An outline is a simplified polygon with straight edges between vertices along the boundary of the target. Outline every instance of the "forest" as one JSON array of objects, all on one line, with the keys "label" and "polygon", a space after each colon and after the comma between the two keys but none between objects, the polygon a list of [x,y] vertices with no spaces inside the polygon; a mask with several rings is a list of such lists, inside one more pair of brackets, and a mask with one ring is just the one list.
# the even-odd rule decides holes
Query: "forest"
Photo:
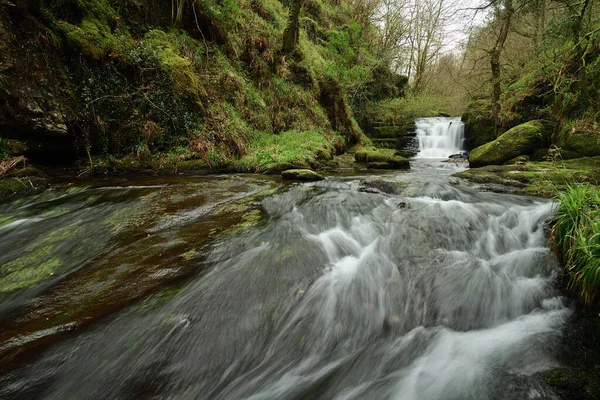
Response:
[{"label": "forest", "polygon": [[[360,193],[450,200],[453,189],[428,193],[429,168],[421,169],[423,120],[464,126],[464,136],[457,154],[445,154],[442,166],[456,166],[445,182],[479,192],[515,195],[552,205],[537,223],[545,233],[541,247],[560,265],[545,288],[554,287],[574,311],[560,329],[562,336],[546,348],[564,348],[554,365],[530,372],[554,394],[539,398],[600,399],[600,147],[600,3],[587,0],[0,0],[0,249],[6,245],[6,255],[0,255],[0,319],[8,328],[0,331],[0,359],[7,359],[0,371],[0,387],[31,353],[50,345],[32,337],[57,327],[88,326],[146,298],[178,296],[171,280],[143,284],[136,293],[134,273],[124,278],[127,291],[118,301],[90,289],[119,271],[78,278],[85,265],[128,265],[135,262],[109,251],[145,235],[124,233],[159,221],[161,214],[193,204],[188,191],[163,196],[185,200],[157,206],[151,192],[105,200],[123,206],[121,213],[140,220],[127,222],[127,230],[115,224],[122,214],[101,214],[108,228],[102,249],[86,250],[73,238],[86,232],[75,218],[65,226],[79,226],[60,237],[29,232],[17,237],[20,222],[39,217],[21,213],[30,209],[42,218],[61,218],[76,211],[59,200],[73,196],[92,208],[107,195],[82,194],[99,186],[148,179],[157,185],[178,186],[181,180],[228,175],[221,188],[203,189],[215,218],[198,243],[227,241],[285,218],[270,196],[285,196],[279,181],[333,181],[360,174]],[[266,375],[235,375],[261,384],[243,389],[270,398],[323,398],[344,393],[361,399],[378,392],[377,385],[351,392],[334,391],[341,373],[337,364],[308,391],[259,392],[268,386]],[[243,388],[223,381],[222,386],[191,393],[209,398],[238,398]],[[186,265],[197,259],[201,246],[186,243],[174,257]],[[32,299],[41,295],[54,299],[46,321]],[[440,308],[436,321],[458,321],[468,307],[463,304],[447,317]],[[422,183],[390,181],[379,173],[412,174]],[[451,327],[459,333],[497,325],[480,321]],[[405,321],[393,312],[383,322],[384,335]],[[419,235],[434,235],[427,224],[402,220]],[[362,307],[376,307],[379,300],[369,298],[343,315],[354,315]],[[502,238],[490,258],[509,250],[512,238]],[[40,392],[33,383],[30,393],[0,389],[9,399]],[[194,278],[189,266],[177,277],[177,284]],[[61,279],[86,287],[75,296]],[[532,314],[547,307],[547,297],[528,309]],[[160,207],[156,215],[135,214],[144,207]],[[422,245],[432,260],[439,245]],[[345,210],[336,219],[323,213],[346,229]],[[285,247],[275,258],[303,252]],[[402,200],[398,213],[414,207],[409,200]],[[520,398],[478,393],[474,398]],[[100,398],[109,392],[90,392],[81,398]],[[495,320],[500,325],[516,316],[509,313]],[[415,389],[415,398],[439,398]],[[139,274],[152,263],[147,258],[135,271]],[[68,313],[68,301],[85,298]],[[338,319],[326,333],[343,330]],[[473,293],[499,287],[471,286]],[[236,177],[267,181],[235,183]],[[506,207],[508,213],[523,205],[517,202]],[[336,239],[323,243],[326,255]],[[220,258],[203,249],[207,261]],[[509,299],[508,288],[494,299]],[[309,194],[293,194],[309,203]],[[413,326],[429,326],[425,317]],[[506,232],[489,227],[498,238]],[[165,387],[151,387],[157,397]],[[48,230],[62,233],[62,224]],[[532,272],[531,281],[545,275]],[[514,235],[529,243],[522,232]],[[461,391],[455,398],[470,398]],[[497,204],[510,204],[504,197]]]}]

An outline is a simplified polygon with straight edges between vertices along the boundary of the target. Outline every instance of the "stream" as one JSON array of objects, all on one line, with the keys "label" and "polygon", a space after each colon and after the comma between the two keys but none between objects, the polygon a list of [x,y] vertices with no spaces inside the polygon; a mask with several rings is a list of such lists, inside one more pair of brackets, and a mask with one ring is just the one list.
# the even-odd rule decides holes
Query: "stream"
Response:
[{"label": "stream", "polygon": [[549,200],[477,191],[451,175],[466,166],[426,157],[461,148],[458,139],[449,140],[447,149],[435,138],[435,149],[412,160],[410,172],[345,171],[316,183],[289,183],[273,177],[244,175],[177,178],[142,178],[71,185],[65,182],[42,194],[0,207],[0,399],[401,399],[414,400],[556,399],[538,373],[559,364],[561,333],[571,312],[555,287],[559,266],[547,246],[543,225],[554,209]]}]

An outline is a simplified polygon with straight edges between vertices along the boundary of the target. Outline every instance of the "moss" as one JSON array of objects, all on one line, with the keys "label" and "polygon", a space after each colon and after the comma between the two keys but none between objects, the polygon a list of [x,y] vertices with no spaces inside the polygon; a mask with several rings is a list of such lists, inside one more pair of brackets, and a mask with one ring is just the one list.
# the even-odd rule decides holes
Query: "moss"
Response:
[{"label": "moss", "polygon": [[491,104],[489,100],[477,100],[469,103],[462,116],[462,120],[464,124],[464,132],[466,143],[466,148],[471,149],[476,148],[485,144],[495,139],[495,128],[493,120],[491,116]]},{"label": "moss", "polygon": [[224,233],[226,235],[231,235],[240,233],[253,227],[257,226],[264,216],[263,212],[261,210],[253,209],[252,210],[245,212],[242,216],[241,222],[237,225],[231,228],[227,229]]},{"label": "moss", "polygon": [[583,120],[576,120],[566,124],[561,131],[557,140],[557,145],[561,150],[561,154],[564,153],[566,157],[573,158],[572,153],[582,156],[596,156],[600,155],[600,129],[597,123],[593,122],[587,122]]},{"label": "moss", "polygon": [[0,292],[8,292],[29,287],[58,273],[65,262],[52,254],[55,254],[55,247],[80,232],[81,228],[74,226],[66,226],[50,233],[24,249],[22,256],[6,263],[0,267],[0,274],[2,278],[0,281]]},{"label": "moss", "polygon": [[285,169],[292,169],[288,166],[307,167],[318,167],[325,161],[330,160],[334,152],[334,143],[338,137],[327,137],[316,131],[289,131],[276,135],[259,131],[250,143],[247,153],[238,160],[232,163],[233,168],[244,171],[264,171],[271,170],[278,165]]},{"label": "moss", "polygon": [[366,163],[368,168],[379,169],[410,169],[410,162],[405,158],[396,154],[396,150],[389,149],[365,148],[357,151],[355,154],[355,161],[361,163]]},{"label": "moss", "polygon": [[290,170],[284,170],[281,174],[284,179],[296,180],[307,181],[317,181],[325,179],[323,176],[318,174],[311,170],[307,169],[292,169]]},{"label": "moss", "polygon": [[[600,157],[588,157],[569,160],[550,162],[530,162],[519,165],[491,165],[478,168],[472,168],[453,175],[480,184],[501,185],[515,189],[522,193],[535,196],[550,197],[565,189],[567,184],[571,182],[585,182],[596,186],[600,180]],[[502,191],[502,187],[497,187],[498,191]]]},{"label": "moss", "polygon": [[46,181],[42,179],[38,179],[30,178],[32,179],[14,178],[5,178],[0,180],[0,204],[8,202],[37,193],[44,187]]},{"label": "moss", "polygon": [[531,153],[541,147],[548,145],[549,135],[540,121],[531,121],[530,122],[519,125],[502,134],[495,140],[477,148],[471,151],[469,155],[469,165],[472,167],[478,167],[486,165],[499,165],[517,156]]},{"label": "moss", "polygon": [[201,87],[199,77],[193,67],[193,59],[183,56],[180,51],[179,44],[180,40],[179,38],[182,34],[178,35],[173,32],[168,33],[158,29],[153,29],[146,34],[140,45],[141,51],[141,56],[146,58],[145,62],[156,65],[162,72],[169,76],[174,86],[178,91],[191,94],[197,98],[201,91]]}]

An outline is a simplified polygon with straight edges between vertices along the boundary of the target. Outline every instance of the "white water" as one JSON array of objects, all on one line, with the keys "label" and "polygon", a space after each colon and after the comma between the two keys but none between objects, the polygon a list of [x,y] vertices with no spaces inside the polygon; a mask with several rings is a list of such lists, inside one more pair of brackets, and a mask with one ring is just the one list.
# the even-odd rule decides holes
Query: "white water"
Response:
[{"label": "white water", "polygon": [[262,225],[222,239],[209,249],[206,271],[168,299],[126,311],[51,349],[0,384],[0,398],[9,400],[33,398],[56,399],[230,399],[277,400],[281,399],[390,400],[474,400],[557,399],[537,373],[557,365],[563,327],[571,313],[554,287],[559,267],[546,245],[543,223],[553,212],[553,204],[547,200],[478,192],[447,182],[449,163],[418,159],[410,172],[399,176],[387,175],[378,179],[400,179],[407,184],[402,194],[388,196],[358,191],[360,183],[353,178],[294,185],[262,200],[261,206],[267,217]]},{"label": "white water", "polygon": [[419,158],[446,158],[452,154],[456,154],[463,150],[464,130],[464,125],[459,117],[437,117],[433,118],[423,118],[416,121],[417,131],[417,138],[419,145],[419,152],[416,157]]}]

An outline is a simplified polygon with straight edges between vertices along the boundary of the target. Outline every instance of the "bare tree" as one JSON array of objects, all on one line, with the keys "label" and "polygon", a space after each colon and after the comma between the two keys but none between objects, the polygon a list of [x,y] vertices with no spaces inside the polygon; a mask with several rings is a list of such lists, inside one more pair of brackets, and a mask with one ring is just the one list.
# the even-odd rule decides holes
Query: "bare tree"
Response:
[{"label": "bare tree", "polygon": [[501,126],[500,113],[501,79],[501,71],[500,56],[507,38],[514,10],[513,4],[513,0],[501,0],[496,4],[497,12],[497,19],[500,25],[500,29],[493,47],[489,50],[492,84],[491,107],[492,115],[495,125],[495,132],[497,137]]},{"label": "bare tree", "polygon": [[410,57],[408,69],[408,74],[413,76],[413,89],[416,93],[422,91],[425,85],[425,77],[427,69],[434,64],[436,60],[439,56],[443,45],[443,32],[444,26],[447,21],[446,5],[445,0],[427,0],[415,2],[411,12],[411,22],[409,39],[410,47]]}]

